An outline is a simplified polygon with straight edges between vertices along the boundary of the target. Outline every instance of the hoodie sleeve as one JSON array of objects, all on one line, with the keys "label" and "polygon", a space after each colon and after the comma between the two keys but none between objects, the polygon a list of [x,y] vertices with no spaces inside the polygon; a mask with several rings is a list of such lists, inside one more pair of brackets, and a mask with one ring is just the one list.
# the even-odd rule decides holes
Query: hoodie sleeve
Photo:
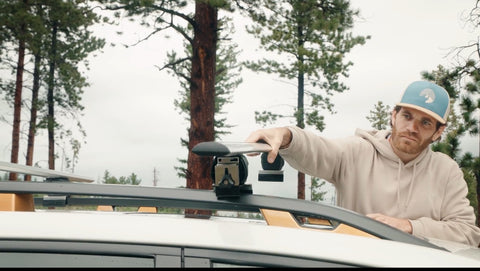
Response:
[{"label": "hoodie sleeve", "polygon": [[358,136],[352,136],[341,138],[331,139],[319,136],[314,133],[295,126],[289,127],[292,134],[292,140],[288,148],[282,149],[278,152],[290,166],[308,175],[318,177],[326,180],[336,186],[339,181],[345,181],[344,174],[357,162],[358,153],[364,152],[368,149],[373,150],[372,144],[362,144],[367,142]]},{"label": "hoodie sleeve", "polygon": [[338,175],[338,166],[341,161],[341,154],[344,150],[338,140],[332,140],[318,136],[311,132],[295,127],[288,127],[292,133],[292,140],[288,148],[280,150],[280,154],[290,166],[308,175],[322,178],[334,183],[335,176]]},{"label": "hoodie sleeve", "polygon": [[467,197],[468,189],[461,170],[456,165],[456,168],[452,168],[449,180],[445,188],[444,195],[442,202],[441,216],[440,220],[435,220],[429,217],[422,217],[410,220],[413,230],[412,234],[419,237],[433,238],[450,240],[468,244],[478,248],[480,241],[480,228],[475,225],[475,215]]}]

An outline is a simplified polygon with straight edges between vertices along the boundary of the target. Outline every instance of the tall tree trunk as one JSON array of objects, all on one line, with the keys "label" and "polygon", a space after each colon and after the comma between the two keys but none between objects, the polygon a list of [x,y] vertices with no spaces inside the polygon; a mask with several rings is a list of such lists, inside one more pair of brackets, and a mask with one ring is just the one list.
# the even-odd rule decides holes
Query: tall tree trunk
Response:
[{"label": "tall tree trunk", "polygon": [[[298,90],[297,113],[297,126],[303,129],[305,127],[304,114],[304,73],[300,71],[298,75]],[[300,199],[305,199],[305,174],[302,172],[298,171],[297,178],[297,198]],[[301,57],[300,61],[304,62],[303,61],[302,57],[300,56]]]},{"label": "tall tree trunk", "polygon": [[[297,84],[298,82],[297,111],[297,126],[302,129],[305,128],[305,114],[304,107],[305,85],[305,77],[303,69],[303,65],[300,65],[301,68],[298,73]],[[298,171],[297,178],[297,199],[305,199],[305,173]],[[304,36],[304,30],[301,22],[297,22],[297,34],[300,39],[298,39],[298,44],[299,48],[304,47],[304,42],[303,38]],[[304,63],[304,59],[303,54],[299,54],[299,58],[298,61],[302,64]]]},{"label": "tall tree trunk", "polygon": [[[478,167],[474,167],[474,174],[476,181],[477,202],[477,226],[479,226],[480,228],[480,170]],[[479,138],[479,157],[480,155],[480,134],[478,134]],[[480,126],[480,117],[479,119],[479,128]],[[480,55],[480,50],[478,50],[477,51]],[[480,243],[479,246],[480,248]]]},{"label": "tall tree trunk", "polygon": [[476,220],[477,226],[480,226],[480,172],[477,172],[473,175],[475,175],[476,185],[477,203],[477,222]]},{"label": "tall tree trunk", "polygon": [[[12,135],[11,161],[11,163],[18,163],[20,133],[21,113],[22,99],[23,77],[24,70],[25,48],[25,40],[23,34],[25,31],[25,24],[22,24],[21,28],[21,32],[19,36],[19,44],[17,66],[16,77],[16,81],[14,101],[14,113]],[[11,172],[9,176],[9,180],[17,180],[18,174]],[[26,3],[26,1],[23,2]]]},{"label": "tall tree trunk", "polygon": [[[191,151],[194,146],[201,142],[214,140],[215,79],[215,73],[217,33],[217,9],[202,1],[196,1],[194,35],[192,47],[193,56],[192,61],[190,96],[190,120],[187,171],[186,181],[188,188],[203,189],[212,189],[211,171],[212,161],[211,157],[202,157],[192,153]],[[204,214],[208,215],[212,212],[203,210],[187,210],[185,215],[192,214]]]},{"label": "tall tree trunk", "polygon": [[297,190],[297,198],[300,199],[305,199],[305,174],[302,172],[298,171],[297,177],[298,181]]},{"label": "tall tree trunk", "polygon": [[[40,79],[40,64],[41,58],[38,52],[35,56],[33,79],[32,98],[30,114],[30,118],[28,136],[28,140],[26,158],[26,165],[32,166],[33,164],[34,144],[36,132],[36,126],[38,107],[38,96],[40,85],[39,83]],[[25,175],[24,178],[25,181],[31,181],[31,175]]]},{"label": "tall tree trunk", "polygon": [[49,70],[48,89],[47,98],[48,114],[47,118],[48,140],[48,159],[49,169],[55,169],[55,145],[54,134],[55,126],[54,103],[54,90],[55,86],[54,83],[54,79],[56,64],[56,59],[57,27],[57,22],[53,22],[52,32],[51,49]]}]

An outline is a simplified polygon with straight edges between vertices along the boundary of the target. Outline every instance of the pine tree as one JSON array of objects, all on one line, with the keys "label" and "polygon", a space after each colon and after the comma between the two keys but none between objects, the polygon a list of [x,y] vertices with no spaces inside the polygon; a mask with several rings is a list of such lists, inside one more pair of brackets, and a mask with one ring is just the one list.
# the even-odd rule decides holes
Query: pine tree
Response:
[{"label": "pine tree", "polygon": [[[20,0],[16,1],[3,1],[0,5],[0,34],[2,46],[2,53],[8,51],[5,46],[16,44],[17,48],[17,60],[15,66],[16,74],[14,92],[7,91],[7,95],[13,98],[13,125],[12,132],[11,163],[18,163],[18,158],[20,147],[20,133],[21,115],[24,74],[26,47],[31,38],[29,30],[32,26],[33,17],[30,10],[31,6],[28,0]],[[11,180],[17,180],[17,173],[11,172],[9,178]],[[1,56],[2,61],[5,61],[5,57]],[[8,84],[5,86],[9,87],[12,85]]]},{"label": "pine tree", "polygon": [[[353,18],[358,16],[359,12],[350,8],[349,2],[344,0],[319,1],[315,0],[284,0],[280,1],[268,0],[256,1],[258,8],[249,11],[255,25],[246,30],[260,40],[262,48],[270,52],[275,52],[283,57],[265,57],[255,61],[248,61],[244,64],[252,70],[275,74],[290,81],[296,82],[297,90],[297,105],[292,115],[285,112],[278,113],[265,111],[261,112],[255,112],[257,121],[264,123],[287,117],[294,118],[298,127],[303,128],[307,125],[315,127],[319,131],[323,131],[325,127],[323,111],[334,113],[333,106],[329,98],[336,92],[343,92],[349,88],[341,82],[342,77],[347,77],[349,68],[353,63],[345,61],[345,56],[354,46],[364,44],[369,37],[353,36],[350,31],[353,26]],[[298,172],[298,191],[297,196],[300,200],[305,198],[305,178],[304,173]]]},{"label": "pine tree", "polygon": [[[228,37],[220,37],[218,44],[216,65],[217,69],[215,80],[215,114],[214,131],[216,140],[220,139],[222,135],[230,133],[228,129],[232,127],[223,116],[226,113],[222,110],[226,104],[231,103],[234,89],[243,81],[239,76],[241,67],[237,61],[238,50],[236,45],[229,42]],[[184,118],[190,123],[190,96],[188,75],[190,74],[191,63],[188,57],[191,53],[191,47],[185,44],[184,56],[180,57],[175,51],[171,51],[168,55],[167,63],[161,69],[167,69],[168,72],[176,76],[179,80],[183,90],[179,91],[180,99],[175,99],[174,104],[178,112],[186,117]],[[230,19],[219,20],[219,28],[226,30],[221,33],[231,33],[233,30],[233,25],[229,23]],[[183,166],[176,166],[177,175],[182,178],[186,178],[187,169]],[[189,143],[187,139],[181,138],[181,145],[187,147]],[[187,163],[187,159],[177,159],[182,165]]]},{"label": "pine tree", "polygon": [[384,105],[382,101],[378,101],[374,108],[374,110],[370,110],[370,115],[366,117],[370,122],[372,124],[372,128],[379,130],[383,130],[388,129],[390,121],[390,106],[388,105]]},{"label": "pine tree", "polygon": [[[39,124],[39,128],[46,128],[48,132],[48,160],[50,169],[55,169],[55,160],[57,156],[55,151],[56,139],[63,140],[63,136],[69,136],[73,134],[68,129],[64,130],[57,116],[65,114],[69,115],[72,119],[76,119],[79,113],[84,109],[81,103],[83,91],[89,84],[79,68],[79,64],[83,64],[88,69],[87,57],[93,52],[104,47],[105,41],[92,36],[89,26],[99,22],[100,18],[87,4],[57,0],[51,1],[45,6],[48,15],[45,19],[46,27],[49,31],[44,44],[47,52],[46,57],[47,66],[46,71],[47,98],[46,102],[47,110]],[[77,126],[81,134],[85,137],[85,132],[78,121]],[[74,143],[78,145],[78,140]]]},{"label": "pine tree", "polygon": [[[188,188],[205,189],[211,189],[212,185],[210,172],[213,160],[209,157],[202,157],[192,153],[191,149],[200,142],[215,140],[216,133],[221,131],[215,131],[215,125],[223,121],[219,118],[215,119],[215,113],[219,105],[216,93],[218,90],[216,77],[219,76],[217,61],[218,34],[220,30],[218,26],[218,11],[223,10],[229,12],[233,10],[232,3],[239,4],[235,1],[217,0],[195,1],[193,7],[186,1],[175,0],[169,1],[153,1],[104,0],[99,2],[103,3],[106,9],[116,11],[116,16],[120,18],[120,11],[125,11],[126,17],[140,19],[140,24],[152,30],[139,43],[162,31],[173,30],[186,40],[187,53],[184,57],[178,58],[176,62],[170,62],[167,67],[177,75],[182,74],[181,88],[190,96],[185,100],[176,102],[181,106],[188,107],[190,124],[188,128],[188,141],[182,139],[181,144],[186,144],[188,148],[187,168],[184,173]],[[188,68],[189,74],[184,73],[183,62],[192,64]],[[174,55],[170,54],[171,60]]]}]

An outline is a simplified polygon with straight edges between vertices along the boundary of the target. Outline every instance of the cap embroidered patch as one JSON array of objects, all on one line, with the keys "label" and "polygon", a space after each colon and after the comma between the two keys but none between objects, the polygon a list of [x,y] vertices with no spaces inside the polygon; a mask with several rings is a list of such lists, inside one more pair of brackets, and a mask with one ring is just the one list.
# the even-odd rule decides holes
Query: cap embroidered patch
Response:
[{"label": "cap embroidered patch", "polygon": [[423,90],[420,93],[420,95],[426,98],[425,103],[430,103],[434,102],[435,98],[435,94],[433,90],[428,88]]},{"label": "cap embroidered patch", "polygon": [[409,85],[403,94],[400,101],[397,105],[413,108],[421,111],[430,115],[443,124],[446,123],[450,108],[450,100],[447,91],[443,88],[431,82],[425,81],[415,81]]}]

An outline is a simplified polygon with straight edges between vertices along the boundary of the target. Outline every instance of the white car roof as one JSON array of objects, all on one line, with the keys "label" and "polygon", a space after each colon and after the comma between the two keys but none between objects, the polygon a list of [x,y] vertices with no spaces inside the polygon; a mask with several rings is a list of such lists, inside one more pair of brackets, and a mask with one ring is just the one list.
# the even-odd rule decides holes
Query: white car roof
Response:
[{"label": "white car roof", "polygon": [[73,240],[103,242],[180,246],[199,248],[204,247],[249,252],[258,252],[274,254],[296,256],[304,258],[319,259],[362,266],[395,267],[480,267],[480,262],[463,256],[459,256],[446,251],[392,241],[318,231],[295,229],[276,226],[268,226],[263,223],[243,219],[221,218],[205,219],[187,218],[182,215],[173,215],[109,212],[75,212],[53,211],[38,211],[36,212],[0,212],[0,239],[45,240]]}]

